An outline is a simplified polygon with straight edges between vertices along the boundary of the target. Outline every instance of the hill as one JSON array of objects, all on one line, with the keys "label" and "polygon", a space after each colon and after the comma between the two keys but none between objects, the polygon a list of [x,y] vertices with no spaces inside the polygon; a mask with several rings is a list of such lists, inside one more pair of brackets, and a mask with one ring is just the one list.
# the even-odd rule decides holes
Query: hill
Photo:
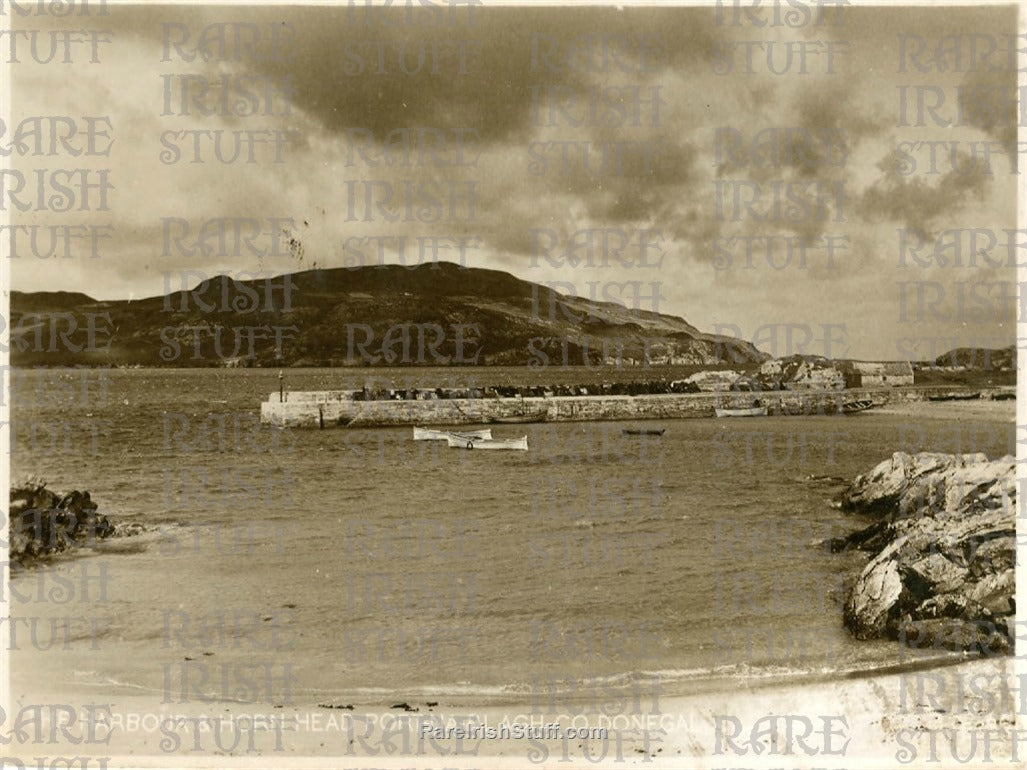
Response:
[{"label": "hill", "polygon": [[996,349],[978,348],[955,348],[938,357],[934,362],[935,366],[956,367],[964,367],[968,369],[995,370],[1000,370],[1008,368],[1015,369],[1016,365],[1016,348],[1013,344],[1005,348]]},{"label": "hill", "polygon": [[96,300],[83,293],[76,292],[54,291],[27,293],[13,291],[12,296],[12,310],[16,297],[18,302],[18,309],[23,313],[36,312],[56,312],[72,310],[81,306],[90,306],[96,304]]},{"label": "hill", "polygon": [[219,275],[190,289],[139,300],[97,301],[83,294],[11,292],[12,364],[21,365],[268,366],[411,365],[580,365],[614,361],[693,364],[760,362],[768,357],[745,341],[703,333],[679,317],[566,295],[502,272],[440,263],[409,268],[393,265],[306,271],[270,278],[241,280]]}]

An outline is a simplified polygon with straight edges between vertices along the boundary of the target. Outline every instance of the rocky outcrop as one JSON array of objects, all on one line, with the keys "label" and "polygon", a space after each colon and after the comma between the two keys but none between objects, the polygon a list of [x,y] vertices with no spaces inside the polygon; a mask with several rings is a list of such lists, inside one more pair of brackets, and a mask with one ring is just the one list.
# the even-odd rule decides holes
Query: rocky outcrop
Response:
[{"label": "rocky outcrop", "polygon": [[961,455],[896,453],[868,473],[857,478],[841,499],[843,509],[881,517],[867,528],[831,542],[832,550],[859,549],[875,553],[850,590],[844,611],[844,623],[857,638],[893,637],[917,648],[976,650],[990,654],[1009,652],[1012,647],[1012,621],[1015,614],[1015,524],[1016,502],[1015,461],[1011,456],[992,461],[982,454]]},{"label": "rocky outcrop", "polygon": [[45,481],[31,479],[11,485],[9,512],[10,526],[9,559],[24,566],[83,544],[115,535],[115,527],[106,517],[98,512],[98,506],[92,501],[88,492],[73,491],[66,494],[60,494],[46,488]]},{"label": "rocky outcrop", "polygon": [[740,372],[732,370],[713,370],[696,372],[683,381],[703,392],[731,391],[733,385],[741,376]]},{"label": "rocky outcrop", "polygon": [[843,388],[845,384],[844,375],[828,358],[818,356],[795,354],[785,358],[768,360],[762,364],[757,377],[766,389],[836,389]]}]

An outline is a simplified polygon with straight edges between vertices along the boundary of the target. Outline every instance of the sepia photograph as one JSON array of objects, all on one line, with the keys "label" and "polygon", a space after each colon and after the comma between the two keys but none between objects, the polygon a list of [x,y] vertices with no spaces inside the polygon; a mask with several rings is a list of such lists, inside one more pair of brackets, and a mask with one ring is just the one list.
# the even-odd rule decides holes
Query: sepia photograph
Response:
[{"label": "sepia photograph", "polygon": [[1027,418],[1018,402],[1020,280],[1027,256],[1022,174],[1027,158],[1027,27],[1021,3],[708,0],[656,3],[345,0],[337,2],[122,2],[114,0],[0,0],[0,422],[6,509],[1,597],[0,768],[145,768],[771,768],[1022,767],[1027,760],[1027,686],[1018,505]]}]

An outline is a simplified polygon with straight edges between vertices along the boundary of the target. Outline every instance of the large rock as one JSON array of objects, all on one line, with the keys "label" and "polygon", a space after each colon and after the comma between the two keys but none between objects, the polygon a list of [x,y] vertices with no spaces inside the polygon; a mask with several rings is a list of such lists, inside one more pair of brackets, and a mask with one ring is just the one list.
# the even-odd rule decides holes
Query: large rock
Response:
[{"label": "large rock", "polygon": [[844,619],[847,626],[858,639],[874,638],[885,634],[888,624],[892,617],[892,609],[899,601],[903,588],[895,554],[904,541],[900,541],[888,548],[870,562],[859,578],[846,603],[844,611]]},{"label": "large rock", "polygon": [[685,382],[696,387],[701,391],[708,392],[730,391],[733,385],[741,376],[740,372],[732,370],[698,371],[687,378]]},{"label": "large rock", "polygon": [[880,463],[868,473],[857,477],[842,498],[842,507],[847,510],[896,515],[930,515],[937,512],[970,509],[983,510],[1009,507],[1009,498],[1015,498],[1015,459],[1009,456],[991,462],[983,453],[956,455],[925,452],[913,455],[896,451],[891,459]]},{"label": "large rock", "polygon": [[832,389],[843,388],[845,383],[844,374],[827,358],[820,356],[795,354],[786,358],[769,360],[763,363],[759,370],[758,379],[767,385],[777,385],[790,389],[812,388],[819,389]]},{"label": "large rock", "polygon": [[62,496],[46,488],[45,483],[38,479],[29,479],[11,486],[9,515],[10,527],[9,559],[23,566],[93,540],[105,538],[115,533],[115,528],[106,517],[98,513],[97,506],[91,499],[88,492],[73,491]]},{"label": "large rock", "polygon": [[844,509],[881,516],[880,520],[860,531],[831,543],[834,551],[854,547],[876,553],[851,588],[844,610],[844,623],[857,638],[889,637],[904,640],[908,645],[938,649],[974,649],[991,654],[1012,649],[1011,627],[1015,609],[1015,522],[1016,502],[1015,461],[1011,456],[989,461],[984,455],[898,454],[856,479],[841,500]]}]

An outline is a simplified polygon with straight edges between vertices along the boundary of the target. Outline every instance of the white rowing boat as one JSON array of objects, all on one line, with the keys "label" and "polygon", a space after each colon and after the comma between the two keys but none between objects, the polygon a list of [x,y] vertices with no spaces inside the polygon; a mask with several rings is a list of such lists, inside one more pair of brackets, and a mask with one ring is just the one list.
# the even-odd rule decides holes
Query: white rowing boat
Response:
[{"label": "white rowing boat", "polygon": [[474,439],[452,435],[446,437],[449,448],[458,448],[472,450],[519,450],[524,451],[528,450],[527,435],[516,439]]},{"label": "white rowing boat", "polygon": [[432,440],[444,441],[449,436],[468,437],[475,440],[492,438],[491,429],[473,430],[436,430],[427,428],[413,427],[413,440],[417,441]]},{"label": "white rowing boat", "polygon": [[768,416],[768,407],[764,406],[759,407],[743,408],[715,408],[716,417],[747,417]]}]

